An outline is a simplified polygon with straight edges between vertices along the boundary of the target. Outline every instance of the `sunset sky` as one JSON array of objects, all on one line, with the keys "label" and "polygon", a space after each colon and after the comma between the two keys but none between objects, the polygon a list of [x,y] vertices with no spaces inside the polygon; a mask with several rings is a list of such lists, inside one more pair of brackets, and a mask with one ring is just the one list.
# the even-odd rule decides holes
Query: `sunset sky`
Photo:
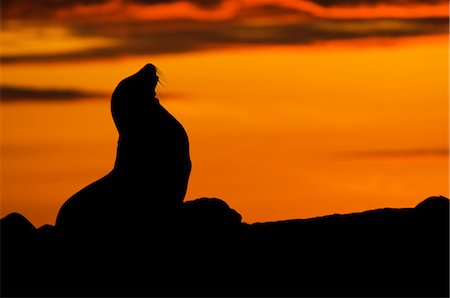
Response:
[{"label": "sunset sky", "polygon": [[221,198],[242,215],[245,222],[269,221],[355,212],[386,207],[412,207],[431,195],[449,195],[448,121],[449,117],[449,78],[448,1],[434,0],[193,0],[189,1],[151,0],[40,0],[1,1],[1,217],[13,211],[22,213],[37,226],[54,223],[61,204],[81,188],[106,174],[112,169],[118,136],[110,112],[110,95],[119,81],[149,63],[156,65],[163,74],[158,91],[160,102],[183,124],[189,136],[193,166],[186,201],[208,196]]}]

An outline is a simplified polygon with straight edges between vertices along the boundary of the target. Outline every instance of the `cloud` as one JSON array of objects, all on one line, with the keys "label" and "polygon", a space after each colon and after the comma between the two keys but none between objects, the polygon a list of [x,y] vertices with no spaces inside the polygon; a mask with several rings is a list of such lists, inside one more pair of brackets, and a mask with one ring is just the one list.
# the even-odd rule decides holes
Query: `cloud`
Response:
[{"label": "cloud", "polygon": [[[66,1],[54,0],[44,0],[40,1],[24,0],[16,0],[12,1],[4,1],[0,2],[2,13],[2,18],[8,20],[12,19],[17,20],[43,20],[47,21],[56,20],[62,16],[66,17],[71,15],[76,18],[83,14],[87,13],[91,15],[92,10],[96,14],[100,15],[105,12],[108,13],[114,12],[116,14],[127,12],[129,8],[138,5],[140,9],[144,9],[152,7],[163,7],[167,9],[170,16],[170,10],[177,9],[177,7],[190,8],[198,8],[203,9],[209,12],[225,3],[223,0],[91,0],[70,0]],[[233,2],[238,3],[240,0],[227,0],[226,2]],[[128,17],[127,13],[123,14]]]},{"label": "cloud", "polygon": [[444,0],[312,0],[311,2],[325,7],[342,6],[363,6],[386,5],[393,5],[391,4],[399,5],[403,5],[407,6],[421,4],[431,4],[444,3],[448,1]]},{"label": "cloud", "polygon": [[9,86],[0,86],[0,98],[1,102],[5,102],[27,100],[71,100],[88,98],[101,97],[105,96],[105,94],[95,93],[72,89],[40,89],[27,87]]},{"label": "cloud", "polygon": [[[133,23],[129,22],[95,24],[72,27],[72,34],[77,37],[89,37],[91,33],[99,37],[114,41],[110,46],[104,46],[76,51],[46,54],[23,54],[19,55],[9,54],[2,57],[2,63],[33,62],[44,62],[107,58],[134,55],[155,55],[196,51],[240,45],[304,45],[327,41],[349,40],[363,38],[394,38],[436,34],[447,34],[448,28],[448,18],[420,18],[418,19],[360,19],[348,20],[322,19],[306,20],[289,23],[259,23],[228,21],[214,22],[166,21]],[[41,44],[46,44],[44,39]]]},{"label": "cloud", "polygon": [[74,0],[70,1],[50,0],[42,0],[38,1],[28,0],[15,0],[13,1],[1,1],[0,6],[2,13],[2,19],[44,19],[51,20],[59,10],[64,9],[70,8],[76,5],[90,5],[99,4],[107,2],[112,0]]},{"label": "cloud", "polygon": [[124,6],[135,3],[148,6],[152,6],[182,3],[186,3],[209,10],[217,8],[226,2],[235,2],[243,8],[250,6],[278,6],[299,7],[311,4],[319,5],[325,7],[347,7],[364,6],[387,5],[414,6],[412,5],[432,5],[440,3],[446,3],[449,1],[443,0],[311,0],[307,1],[303,0],[281,1],[277,0],[254,0],[250,1],[246,0],[157,0],[69,0],[65,1],[55,0],[42,0],[38,1],[26,0],[16,0],[12,1],[2,1],[1,6],[3,13],[3,17],[20,16],[26,17],[26,13],[33,15],[44,15],[48,12],[56,11],[60,9],[69,8],[76,6],[95,6],[101,4],[105,4],[116,3],[117,5]]},{"label": "cloud", "polygon": [[272,0],[141,0],[71,0],[67,1],[51,0],[35,1],[27,0],[1,1],[2,18],[6,20],[37,20],[52,21],[56,20],[85,21],[87,17],[92,20],[119,19],[161,19],[170,20],[183,19],[206,20],[213,18],[226,19],[231,20],[239,17],[248,10],[263,8],[269,18],[277,9],[289,9],[301,14],[308,13],[320,17],[342,18],[363,16],[368,18],[372,13],[375,17],[402,15],[407,17],[419,14],[430,17],[444,14],[448,16],[448,1],[442,0],[299,0],[286,1]]},{"label": "cloud", "polygon": [[[206,9],[213,8],[214,8],[218,6],[222,3],[222,0],[189,0],[187,1],[199,7],[208,8]],[[171,3],[180,2],[180,0],[132,0],[129,2],[133,2],[146,4],[150,5],[159,4],[164,4]]]},{"label": "cloud", "polygon": [[154,55],[198,51],[240,45],[304,45],[328,41],[336,41],[366,38],[389,38],[393,40],[398,38],[425,35],[448,34],[448,3],[438,0],[314,0],[310,1],[246,0],[195,0],[187,1],[165,0],[124,0],[68,1],[46,0],[41,1],[17,0],[2,2],[2,63],[67,61],[106,58],[134,55]]}]

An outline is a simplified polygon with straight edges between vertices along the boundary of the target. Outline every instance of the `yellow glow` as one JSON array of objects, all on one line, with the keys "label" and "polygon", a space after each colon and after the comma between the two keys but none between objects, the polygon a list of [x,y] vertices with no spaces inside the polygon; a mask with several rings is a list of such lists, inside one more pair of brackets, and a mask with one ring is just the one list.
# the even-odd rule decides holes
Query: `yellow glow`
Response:
[{"label": "yellow glow", "polygon": [[65,27],[39,25],[41,26],[31,26],[16,22],[9,22],[2,29],[0,40],[1,43],[0,52],[2,56],[15,55],[33,55],[56,54],[61,54],[84,50],[93,49],[93,48],[110,46],[114,45],[114,41],[106,38],[94,37],[81,37],[75,36]]}]

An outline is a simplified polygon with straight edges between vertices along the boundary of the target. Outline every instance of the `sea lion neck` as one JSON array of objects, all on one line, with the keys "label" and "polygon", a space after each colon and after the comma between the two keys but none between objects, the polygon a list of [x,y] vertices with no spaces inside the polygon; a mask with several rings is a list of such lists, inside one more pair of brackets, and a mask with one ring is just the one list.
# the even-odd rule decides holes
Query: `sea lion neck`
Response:
[{"label": "sea lion neck", "polygon": [[126,97],[119,94],[112,97],[111,104],[111,111],[113,119],[120,136],[138,135],[143,131],[148,130],[151,125],[157,121],[158,115],[160,112],[161,106],[159,100],[155,97],[148,94],[145,96],[136,96]]}]

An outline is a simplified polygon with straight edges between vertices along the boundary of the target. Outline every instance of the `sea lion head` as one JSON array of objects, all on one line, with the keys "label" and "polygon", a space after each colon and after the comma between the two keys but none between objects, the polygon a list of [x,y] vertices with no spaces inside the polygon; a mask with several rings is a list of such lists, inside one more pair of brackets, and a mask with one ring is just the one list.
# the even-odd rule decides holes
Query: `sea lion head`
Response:
[{"label": "sea lion head", "polygon": [[122,135],[138,131],[142,124],[143,119],[149,118],[153,107],[159,103],[156,97],[155,89],[159,80],[157,73],[157,68],[152,64],[147,64],[134,74],[122,80],[113,92],[111,102],[111,110],[113,118],[120,135]]}]

